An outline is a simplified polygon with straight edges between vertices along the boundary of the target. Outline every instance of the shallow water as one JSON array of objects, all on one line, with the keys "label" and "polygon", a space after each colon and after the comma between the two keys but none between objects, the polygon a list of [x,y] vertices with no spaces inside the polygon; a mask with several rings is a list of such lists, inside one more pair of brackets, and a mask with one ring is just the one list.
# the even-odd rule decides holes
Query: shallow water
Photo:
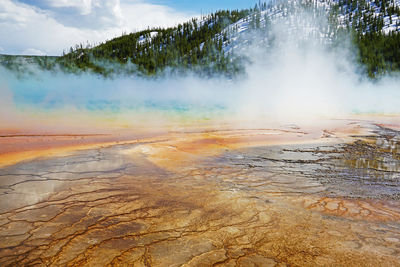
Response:
[{"label": "shallow water", "polygon": [[[77,152],[69,155],[31,160],[0,169],[0,264],[4,266],[25,265],[50,265],[117,266],[121,265],[154,266],[209,266],[214,265],[233,266],[346,265],[400,266],[400,222],[398,155],[398,132],[371,124],[367,129],[370,134],[353,136],[348,143],[333,137],[330,143],[320,139],[305,143],[272,145],[246,143],[258,138],[256,133],[270,141],[274,134],[299,136],[298,131],[285,133],[277,130],[255,131],[234,130],[217,133],[187,132],[156,141],[117,145]],[[246,144],[238,147],[231,145],[242,141]]]}]

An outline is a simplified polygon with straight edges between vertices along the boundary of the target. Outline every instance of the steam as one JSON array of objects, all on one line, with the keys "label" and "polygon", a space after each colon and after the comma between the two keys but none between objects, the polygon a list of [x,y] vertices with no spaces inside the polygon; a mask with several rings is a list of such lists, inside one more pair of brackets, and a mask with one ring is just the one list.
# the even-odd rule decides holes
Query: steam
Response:
[{"label": "steam", "polygon": [[252,41],[253,47],[248,48],[244,47],[239,51],[252,60],[252,64],[247,67],[248,78],[241,85],[239,91],[243,92],[241,110],[240,114],[246,114],[249,120],[262,117],[267,121],[290,122],[304,121],[323,118],[338,118],[351,114],[398,114],[400,110],[398,99],[400,95],[400,76],[385,76],[374,82],[367,78],[361,66],[357,64],[355,56],[357,52],[350,42],[350,36],[346,39],[341,40],[336,49],[331,44],[335,41],[337,28],[330,26],[326,6],[323,2],[311,7],[305,6],[298,2],[290,1],[283,17],[278,13],[272,17],[268,31],[253,31],[241,38]]},{"label": "steam", "polygon": [[7,128],[11,128],[15,126],[14,122],[16,118],[16,112],[15,108],[13,104],[13,98],[11,93],[9,89],[7,88],[5,83],[0,80],[0,122],[2,126],[3,129],[7,127]]},{"label": "steam", "polygon": [[[343,43],[340,50],[327,49],[323,41],[330,38],[321,38],[321,31],[316,31],[315,26],[328,28],[325,15],[316,17],[298,9],[293,15],[280,20],[275,20],[267,38],[275,41],[265,44],[265,33],[250,32],[254,47],[247,47],[241,52],[252,62],[246,66],[246,78],[231,80],[224,77],[202,78],[192,74],[181,77],[150,79],[135,77],[117,77],[113,79],[107,79],[87,73],[81,75],[36,71],[37,75],[20,78],[4,69],[0,71],[0,130],[15,127],[36,131],[77,131],[90,132],[126,129],[134,130],[145,125],[158,126],[187,123],[205,123],[230,121],[261,122],[294,122],[319,118],[335,118],[351,114],[377,113],[382,114],[399,114],[400,82],[399,77],[384,77],[377,81],[371,81],[360,74],[360,68],[352,58],[352,48]],[[297,28],[290,27],[296,24]]]}]

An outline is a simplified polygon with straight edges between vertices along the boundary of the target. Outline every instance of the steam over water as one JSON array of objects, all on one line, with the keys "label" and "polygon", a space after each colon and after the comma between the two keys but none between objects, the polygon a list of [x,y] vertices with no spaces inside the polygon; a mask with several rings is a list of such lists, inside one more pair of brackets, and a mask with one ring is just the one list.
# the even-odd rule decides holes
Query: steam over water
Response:
[{"label": "steam over water", "polygon": [[[398,77],[384,77],[376,81],[368,80],[353,60],[354,51],[344,44],[343,49],[329,50],[314,34],[305,41],[303,36],[309,36],[309,28],[326,24],[326,19],[312,17],[303,12],[297,12],[289,19],[275,20],[269,34],[277,41],[273,44],[258,42],[260,32],[250,32],[253,44],[242,51],[251,61],[246,66],[246,75],[231,80],[225,77],[201,78],[194,74],[189,74],[182,77],[163,75],[163,78],[116,77],[107,79],[94,74],[85,73],[80,75],[48,72],[33,70],[35,75],[24,75],[20,78],[6,70],[0,70],[0,124],[6,128],[17,128],[21,127],[44,128],[60,127],[58,121],[63,121],[62,127],[75,127],[84,124],[87,128],[98,126],[134,127],[138,122],[153,123],[157,124],[171,120],[192,119],[208,120],[214,118],[227,118],[237,120],[264,120],[293,121],[321,117],[333,117],[357,113],[399,113],[400,85]],[[299,21],[306,21],[309,27],[303,26],[296,30],[290,30]]]}]

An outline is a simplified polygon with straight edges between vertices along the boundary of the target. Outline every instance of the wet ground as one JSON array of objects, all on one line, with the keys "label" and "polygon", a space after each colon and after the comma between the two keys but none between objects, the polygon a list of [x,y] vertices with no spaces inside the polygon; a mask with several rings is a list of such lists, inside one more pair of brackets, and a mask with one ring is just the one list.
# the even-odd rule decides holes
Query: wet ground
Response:
[{"label": "wet ground", "polygon": [[[0,265],[107,266],[314,266],[400,266],[400,216],[399,187],[400,133],[394,129],[370,123],[351,122],[351,126],[362,130],[353,131],[344,138],[343,132],[323,129],[315,136],[304,130],[293,127],[286,129],[235,130],[203,133],[189,132],[151,141],[124,144],[76,152],[70,155],[26,161],[0,169]],[[290,143],[280,139],[284,136],[297,141]]]},{"label": "wet ground", "polygon": [[325,189],[320,192],[327,196],[336,197],[400,200],[400,132],[375,125],[371,125],[371,135],[352,136],[355,141],[348,143],[330,144],[322,143],[270,146],[242,149],[223,155],[220,161],[252,169],[258,173],[269,172],[285,175],[293,175],[323,185]]}]

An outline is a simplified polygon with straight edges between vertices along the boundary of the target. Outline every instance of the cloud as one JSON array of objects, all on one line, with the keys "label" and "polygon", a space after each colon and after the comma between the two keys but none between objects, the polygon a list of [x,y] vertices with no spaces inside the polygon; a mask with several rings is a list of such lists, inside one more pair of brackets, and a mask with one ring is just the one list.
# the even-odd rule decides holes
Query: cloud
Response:
[{"label": "cloud", "polygon": [[44,55],[46,54],[42,51],[37,49],[31,48],[29,48],[25,50],[22,53],[22,54],[27,55]]},{"label": "cloud", "polygon": [[19,1],[3,0],[0,3],[0,36],[8,36],[0,39],[0,46],[4,49],[3,53],[16,54],[22,54],[27,52],[38,51],[48,55],[59,55],[65,50],[78,43],[97,43],[120,36],[122,32],[130,32],[158,26],[172,26],[190,19],[194,14],[182,13],[166,6],[153,4],[140,0],[135,1],[115,0],[43,0],[33,1],[23,0]]},{"label": "cloud", "polygon": [[91,13],[92,6],[94,1],[88,0],[63,0],[53,1],[49,0],[45,2],[47,2],[49,6],[56,7],[61,7],[63,8],[68,7],[72,7],[78,9],[81,13],[83,15]]},{"label": "cloud", "polygon": [[[123,17],[122,17],[120,0],[77,0],[67,1],[63,0],[59,1],[47,0],[39,5],[35,6],[47,11],[60,23],[66,26],[80,28],[97,30],[106,28],[123,26]],[[25,0],[26,5],[30,3]]]},{"label": "cloud", "polygon": [[177,24],[183,21],[186,21],[198,14],[183,14],[173,9],[166,6],[149,4],[145,2],[135,2],[135,4],[129,4],[127,0],[126,2],[121,2],[121,12],[124,24],[133,26],[137,30],[146,28],[150,26],[154,26],[165,25],[172,26]]}]

